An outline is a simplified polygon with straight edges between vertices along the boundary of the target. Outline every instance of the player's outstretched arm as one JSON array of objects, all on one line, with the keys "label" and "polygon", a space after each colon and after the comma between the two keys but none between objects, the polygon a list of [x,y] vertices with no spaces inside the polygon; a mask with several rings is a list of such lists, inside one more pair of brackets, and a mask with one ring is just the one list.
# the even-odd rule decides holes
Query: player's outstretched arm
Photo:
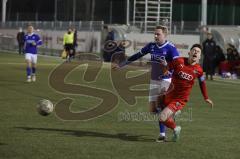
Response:
[{"label": "player's outstretched arm", "polygon": [[204,78],[203,75],[202,76],[198,78],[201,91],[202,94],[204,98],[206,103],[208,103],[211,107],[212,109],[214,105],[212,101],[212,100],[209,99],[208,96],[207,92],[206,83]]},{"label": "player's outstretched arm", "polygon": [[42,45],[42,43],[43,45],[42,40],[39,39],[36,44],[37,45]]},{"label": "player's outstretched arm", "polygon": [[146,46],[141,49],[142,50],[138,52],[127,58],[128,59],[124,61],[119,64],[114,64],[112,65],[112,69],[119,69],[139,59],[149,53],[150,53],[151,47],[149,46],[152,46],[152,43],[148,43]]},{"label": "player's outstretched arm", "polygon": [[40,39],[39,35],[37,35],[36,44],[37,45],[42,45],[43,44],[41,39]]},{"label": "player's outstretched arm", "polygon": [[212,109],[214,105],[214,104],[212,100],[208,99],[205,99],[205,103],[206,101],[211,107]]},{"label": "player's outstretched arm", "polygon": [[120,68],[125,66],[142,57],[147,54],[145,53],[140,52],[136,53],[128,58],[128,59],[120,63],[121,64],[112,63],[112,69],[116,70],[120,69]]},{"label": "player's outstretched arm", "polygon": [[131,63],[139,59],[145,55],[147,54],[140,52],[138,52],[128,58],[127,59],[127,60],[119,64],[121,65],[118,66],[122,67]]}]

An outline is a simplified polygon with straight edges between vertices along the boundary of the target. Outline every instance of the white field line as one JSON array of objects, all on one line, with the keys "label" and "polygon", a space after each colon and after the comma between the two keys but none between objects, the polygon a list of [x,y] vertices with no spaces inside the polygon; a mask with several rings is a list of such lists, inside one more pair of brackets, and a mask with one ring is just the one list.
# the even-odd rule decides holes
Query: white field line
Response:
[{"label": "white field line", "polygon": [[[0,64],[1,65],[26,65],[26,63],[22,62],[23,63],[18,62],[20,63],[16,62],[8,62],[4,63],[5,62],[1,63]],[[38,63],[37,65],[50,66],[52,66],[59,65],[55,63],[54,65],[54,63],[50,64],[52,63],[44,63],[46,64],[42,63]]]},{"label": "white field line", "polygon": [[[239,79],[235,80],[223,79],[214,79],[214,81],[216,81],[228,84],[240,84],[240,80]],[[219,84],[221,83],[217,83],[211,82],[214,84]]]}]

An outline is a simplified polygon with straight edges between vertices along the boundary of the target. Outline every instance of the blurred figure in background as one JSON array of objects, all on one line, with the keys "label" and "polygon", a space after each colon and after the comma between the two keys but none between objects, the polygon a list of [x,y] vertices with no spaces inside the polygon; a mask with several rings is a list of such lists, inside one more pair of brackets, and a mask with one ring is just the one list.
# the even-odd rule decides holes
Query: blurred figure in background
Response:
[{"label": "blurred figure in background", "polygon": [[73,28],[73,58],[75,58],[76,50],[78,46],[77,39],[77,32],[76,28]]},{"label": "blurred figure in background", "polygon": [[239,76],[240,66],[239,68],[240,64],[240,57],[238,52],[236,48],[234,46],[233,50],[232,54],[233,52],[233,61],[231,62],[232,70],[232,79],[237,79],[237,73]]},{"label": "blurred figure in background", "polygon": [[70,62],[73,55],[73,49],[74,45],[73,47],[74,39],[74,34],[71,28],[69,28],[67,32],[67,33],[64,34],[63,41],[64,48],[66,52],[67,56],[66,57],[66,61],[69,62]]},{"label": "blurred figure in background", "polygon": [[18,53],[20,54],[24,54],[24,38],[25,34],[22,28],[20,26],[19,31],[17,34],[17,38],[16,36],[18,43]]},{"label": "blurred figure in background", "polygon": [[217,45],[216,48],[216,56],[215,65],[218,69],[218,74],[221,74],[219,67],[220,69],[220,63],[224,61],[226,60],[224,59],[226,59],[224,54],[223,51],[219,45]]},{"label": "blurred figure in background", "polygon": [[121,63],[125,61],[126,61],[126,57],[125,52],[126,42],[124,41],[120,42],[119,44],[114,51],[111,56],[111,62],[116,63]]},{"label": "blurred figure in background", "polygon": [[235,58],[233,53],[233,49],[230,47],[228,48],[227,49],[227,59],[229,62],[234,61],[234,57]]},{"label": "blurred figure in background", "polygon": [[228,45],[231,47],[227,48],[227,60],[224,60],[226,61],[220,63],[220,69],[222,77],[225,78],[237,79],[237,75],[238,77],[240,74],[240,59],[239,54],[237,50],[234,46]]},{"label": "blurred figure in background", "polygon": [[216,43],[213,39],[213,37],[211,33],[209,33],[211,32],[207,33],[207,39],[203,42],[202,46],[203,44],[203,56],[204,54],[203,63],[203,68],[206,73],[206,79],[208,79],[208,75],[210,75],[210,79],[213,80],[213,76],[215,72],[214,72],[215,67],[216,53]]},{"label": "blurred figure in background", "polygon": [[240,60],[240,57],[238,52],[236,48],[234,48],[233,51],[233,56],[235,61],[238,60]]},{"label": "blurred figure in background", "polygon": [[234,71],[235,66],[237,66],[238,65],[239,55],[236,49],[231,47],[230,46],[227,50],[227,59],[229,64],[231,68],[231,73],[235,73],[235,69]]},{"label": "blurred figure in background", "polygon": [[117,45],[115,41],[114,41],[115,39],[114,32],[111,27],[110,29],[108,26],[104,26],[104,30],[105,32],[103,33],[106,33],[107,30],[106,38],[105,36],[103,47],[103,58],[105,62],[110,62],[111,60],[112,54],[116,51],[114,50],[110,50],[107,48],[114,48],[115,45]]},{"label": "blurred figure in background", "polygon": [[115,38],[114,34],[113,29],[108,27],[107,30],[108,28],[108,33],[106,38],[105,41],[111,40],[114,41],[115,39]]},{"label": "blurred figure in background", "polygon": [[108,26],[106,25],[104,25],[101,33],[101,42],[102,46],[103,46],[106,40],[107,34],[108,36]]}]

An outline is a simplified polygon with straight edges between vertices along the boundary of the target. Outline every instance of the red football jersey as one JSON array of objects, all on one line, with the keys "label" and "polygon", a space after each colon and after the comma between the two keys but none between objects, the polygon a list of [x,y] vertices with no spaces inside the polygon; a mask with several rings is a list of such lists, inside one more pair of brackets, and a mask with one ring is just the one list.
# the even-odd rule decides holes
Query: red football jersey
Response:
[{"label": "red football jersey", "polygon": [[199,64],[191,65],[188,62],[188,58],[177,58],[179,59],[175,59],[172,63],[169,64],[169,69],[173,69],[172,81],[171,86],[169,90],[168,94],[166,94],[167,98],[173,100],[178,100],[186,102],[189,100],[189,96],[191,91],[194,84],[194,80],[197,78],[199,79],[199,83],[200,85],[201,91],[205,99],[208,99],[206,88],[205,79],[204,81],[203,71],[200,65]]}]

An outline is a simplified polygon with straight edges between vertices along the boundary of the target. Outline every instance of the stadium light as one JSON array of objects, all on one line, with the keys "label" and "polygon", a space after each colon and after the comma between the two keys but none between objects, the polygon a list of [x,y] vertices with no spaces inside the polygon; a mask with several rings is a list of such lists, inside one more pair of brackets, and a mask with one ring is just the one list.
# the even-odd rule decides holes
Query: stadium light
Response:
[{"label": "stadium light", "polygon": [[125,0],[127,1],[126,12],[126,25],[129,25],[129,0]]},{"label": "stadium light", "polygon": [[74,23],[76,19],[76,0],[73,0],[73,16],[72,19]]},{"label": "stadium light", "polygon": [[202,11],[201,24],[203,25],[207,25],[207,0],[202,0]]},{"label": "stadium light", "polygon": [[94,21],[95,7],[95,0],[92,0],[91,13],[91,21]]},{"label": "stadium light", "polygon": [[112,12],[113,2],[114,1],[110,0],[110,4],[109,13],[109,22],[111,25],[112,21]]},{"label": "stadium light", "polygon": [[57,19],[57,0],[54,0],[54,20],[56,23]]},{"label": "stadium light", "polygon": [[2,22],[5,23],[6,19],[6,6],[7,0],[2,0]]}]

